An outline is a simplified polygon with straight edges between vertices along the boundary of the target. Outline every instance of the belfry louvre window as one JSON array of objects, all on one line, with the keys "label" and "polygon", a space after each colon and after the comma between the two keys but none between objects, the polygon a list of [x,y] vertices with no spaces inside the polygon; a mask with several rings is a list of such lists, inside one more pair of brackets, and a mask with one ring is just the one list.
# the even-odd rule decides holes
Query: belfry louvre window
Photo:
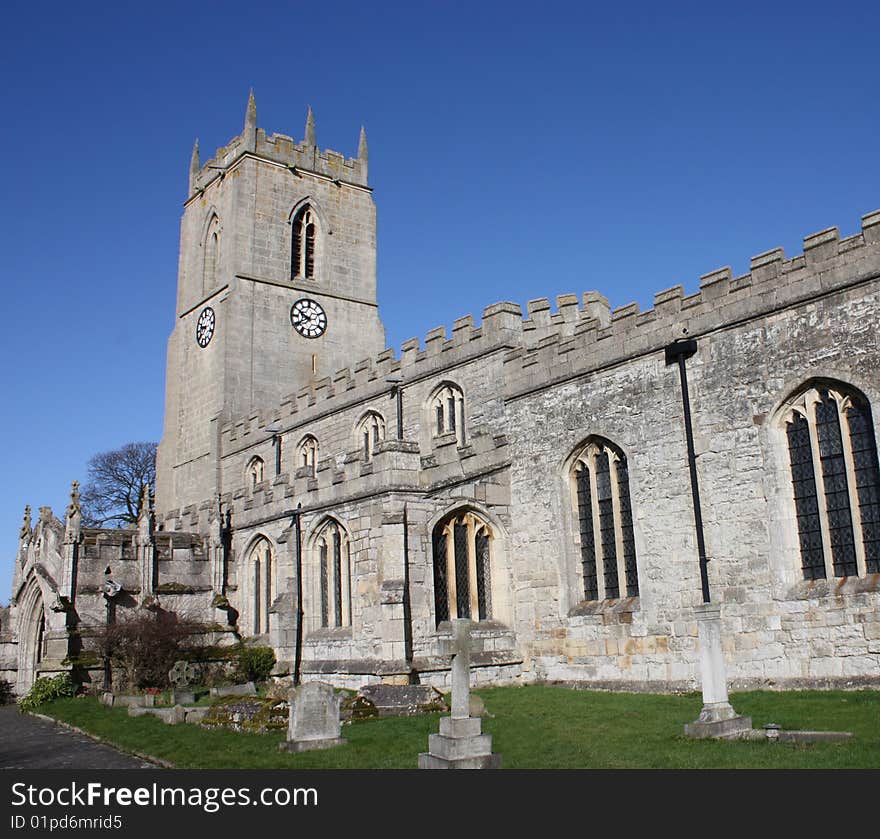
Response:
[{"label": "belfry louvre window", "polygon": [[315,274],[316,225],[313,211],[309,206],[305,206],[295,215],[292,224],[291,276],[295,278],[313,278]]},{"label": "belfry louvre window", "polygon": [[218,276],[219,248],[219,240],[220,226],[218,217],[214,214],[209,222],[203,248],[203,295],[212,291],[216,285]]},{"label": "belfry louvre window", "polygon": [[321,627],[342,627],[351,625],[350,570],[350,544],[344,530],[336,521],[331,520],[321,531],[316,541]]},{"label": "belfry louvre window", "polygon": [[784,417],[803,576],[808,580],[866,575],[880,572],[880,470],[870,405],[863,396],[836,385],[820,385],[808,389],[790,404]]},{"label": "belfry louvre window", "polygon": [[579,536],[584,594],[586,600],[591,601],[638,596],[639,591],[630,497],[627,459],[621,450],[606,440],[593,440],[578,455],[572,470],[573,495]]},{"label": "belfry louvre window", "polygon": [[434,575],[435,615],[437,624],[458,618],[469,618],[475,621],[487,620],[492,617],[491,579],[492,530],[475,512],[455,513],[437,525],[432,533]]}]

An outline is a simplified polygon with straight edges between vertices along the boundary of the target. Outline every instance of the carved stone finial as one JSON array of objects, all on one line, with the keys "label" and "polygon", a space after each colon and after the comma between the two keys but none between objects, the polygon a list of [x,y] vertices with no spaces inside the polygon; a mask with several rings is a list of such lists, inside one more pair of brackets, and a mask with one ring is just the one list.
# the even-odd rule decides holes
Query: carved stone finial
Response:
[{"label": "carved stone finial", "polygon": [[311,147],[316,146],[316,134],[315,121],[311,106],[309,106],[307,118],[304,135],[304,145]]},{"label": "carved stone finial", "polygon": [[71,486],[70,501],[66,509],[65,524],[65,543],[70,543],[75,542],[79,539],[81,522],[82,517],[81,512],[79,489],[79,482],[74,480]]},{"label": "carved stone finial", "polygon": [[366,133],[364,126],[361,125],[358,148],[358,159],[364,161],[368,160],[368,149]]},{"label": "carved stone finial", "polygon": [[250,92],[246,112],[246,116],[242,138],[246,149],[254,150],[256,146],[257,116],[255,100],[253,89]]},{"label": "carved stone finial", "polygon": [[194,145],[190,162],[189,177],[189,191],[191,195],[195,190],[195,183],[201,167],[199,143],[198,139],[196,139]]},{"label": "carved stone finial", "polygon": [[23,521],[20,531],[20,541],[30,541],[32,536],[31,519],[31,509],[29,505],[25,506]]},{"label": "carved stone finial", "polygon": [[253,88],[250,88],[249,97],[246,112],[245,129],[256,128],[257,113],[256,110],[255,98]]},{"label": "carved stone finial", "polygon": [[152,528],[151,488],[149,484],[144,484],[141,489],[137,525],[139,537],[144,540],[148,540],[151,534]]}]

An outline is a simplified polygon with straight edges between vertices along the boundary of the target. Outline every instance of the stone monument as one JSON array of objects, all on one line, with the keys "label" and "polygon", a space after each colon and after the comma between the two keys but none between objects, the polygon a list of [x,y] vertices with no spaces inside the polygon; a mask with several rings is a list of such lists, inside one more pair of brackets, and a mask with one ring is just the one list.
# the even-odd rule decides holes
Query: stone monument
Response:
[{"label": "stone monument", "polygon": [[418,765],[419,769],[487,769],[500,768],[501,756],[492,752],[491,735],[482,733],[480,717],[470,717],[470,695],[469,686],[470,652],[476,648],[470,636],[471,623],[469,619],[452,620],[452,638],[444,643],[444,653],[452,655],[452,687],[451,716],[441,718],[439,734],[429,734],[429,752],[419,754]]},{"label": "stone monument", "polygon": [[295,752],[330,748],[347,742],[341,736],[340,709],[340,700],[331,685],[321,682],[308,682],[291,691],[288,736],[287,740],[279,745],[279,749]]},{"label": "stone monument", "polygon": [[752,730],[751,718],[739,715],[730,704],[728,695],[721,638],[720,606],[707,603],[696,608],[701,664],[703,707],[697,720],[684,726],[685,734],[693,738],[729,738],[740,737]]},{"label": "stone monument", "polygon": [[171,700],[173,704],[192,704],[195,700],[195,695],[191,688],[192,684],[198,679],[198,668],[191,663],[184,660],[178,660],[169,672],[168,677],[172,687],[172,695]]}]

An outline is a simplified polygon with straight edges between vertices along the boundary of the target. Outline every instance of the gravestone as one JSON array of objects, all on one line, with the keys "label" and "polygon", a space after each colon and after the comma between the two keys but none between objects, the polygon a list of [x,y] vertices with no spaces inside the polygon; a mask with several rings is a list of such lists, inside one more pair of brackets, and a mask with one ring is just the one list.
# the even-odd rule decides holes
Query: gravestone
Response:
[{"label": "gravestone", "polygon": [[340,708],[340,700],[330,684],[319,682],[308,682],[291,691],[289,716],[288,737],[286,741],[280,744],[279,749],[295,752],[329,748],[344,744],[346,740],[341,737]]},{"label": "gravestone", "polygon": [[485,769],[500,768],[501,756],[491,751],[491,735],[482,733],[480,717],[471,717],[470,712],[470,653],[482,647],[473,641],[470,634],[472,622],[466,618],[452,621],[453,632],[451,640],[442,642],[443,653],[452,655],[452,685],[451,716],[441,718],[439,734],[429,734],[429,752],[419,754],[417,766],[421,769]]},{"label": "gravestone", "polygon": [[197,667],[191,663],[184,660],[177,660],[168,675],[172,688],[171,700],[173,704],[192,704],[196,699],[193,691],[188,688],[197,680],[199,675]]},{"label": "gravestone", "polygon": [[419,685],[404,685],[375,684],[363,686],[358,693],[369,701],[375,708],[380,716],[403,716],[447,710],[441,693],[431,686]]},{"label": "gravestone", "polygon": [[238,685],[231,685],[212,687],[209,692],[212,697],[241,696],[255,696],[257,692],[255,684],[251,681]]}]

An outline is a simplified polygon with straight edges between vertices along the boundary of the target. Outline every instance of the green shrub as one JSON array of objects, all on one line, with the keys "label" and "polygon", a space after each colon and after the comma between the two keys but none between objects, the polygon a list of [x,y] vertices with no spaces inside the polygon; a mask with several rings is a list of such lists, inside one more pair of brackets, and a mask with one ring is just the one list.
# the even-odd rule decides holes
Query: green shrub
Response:
[{"label": "green shrub", "polygon": [[72,697],[76,692],[69,673],[62,673],[54,677],[41,677],[36,680],[28,693],[18,701],[19,709],[23,712],[33,711],[41,705],[47,702],[64,697]]},{"label": "green shrub", "polygon": [[171,612],[140,610],[121,616],[116,622],[103,628],[96,636],[98,652],[102,657],[109,658],[112,666],[112,683],[114,691],[135,691],[150,687],[164,688],[169,686],[169,672],[178,660],[187,658],[192,645],[192,638],[198,631],[198,624],[186,617]]},{"label": "green shrub", "polygon": [[273,648],[265,646],[252,646],[240,645],[235,652],[235,677],[243,682],[251,681],[256,682],[265,681],[269,676],[276,662]]}]

